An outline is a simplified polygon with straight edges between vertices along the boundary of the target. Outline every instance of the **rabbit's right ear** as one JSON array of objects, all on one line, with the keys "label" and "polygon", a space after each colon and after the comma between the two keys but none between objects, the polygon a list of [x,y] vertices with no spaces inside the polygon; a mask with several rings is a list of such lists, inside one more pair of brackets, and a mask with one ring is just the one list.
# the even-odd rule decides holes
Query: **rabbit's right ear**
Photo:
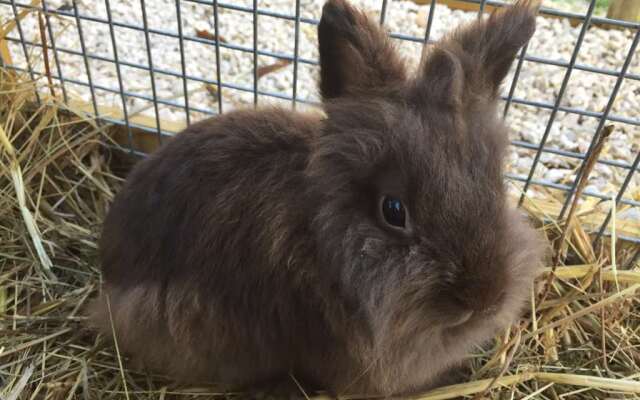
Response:
[{"label": "rabbit's right ear", "polygon": [[396,52],[386,33],[375,22],[370,20],[367,16],[352,7],[344,0],[330,0],[324,5],[322,16],[318,28],[319,47],[321,71],[320,90],[324,100],[343,96],[356,95],[374,91],[384,93],[384,89],[404,81],[406,74],[404,64]]}]

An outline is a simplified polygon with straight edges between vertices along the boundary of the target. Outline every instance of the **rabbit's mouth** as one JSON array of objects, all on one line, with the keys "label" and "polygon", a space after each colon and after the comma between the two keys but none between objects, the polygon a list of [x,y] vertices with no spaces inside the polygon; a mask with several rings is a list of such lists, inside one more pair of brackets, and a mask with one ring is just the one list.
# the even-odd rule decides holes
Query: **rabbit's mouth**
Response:
[{"label": "rabbit's mouth", "polygon": [[465,324],[469,321],[471,320],[475,313],[473,310],[469,310],[460,314],[460,315],[450,321],[446,326],[446,328],[450,329],[455,328],[461,326]]},{"label": "rabbit's mouth", "polygon": [[503,325],[501,318],[494,316],[478,312],[471,312],[461,316],[451,323],[441,331],[441,339],[445,348],[455,348],[460,347],[467,348],[475,344],[483,343],[491,338]]},{"label": "rabbit's mouth", "polygon": [[454,341],[451,343],[457,343],[460,338],[469,335],[475,338],[482,337],[489,337],[498,329],[509,324],[513,321],[514,316],[510,315],[508,302],[505,295],[499,301],[487,308],[476,310],[471,309],[465,310],[461,310],[449,319],[446,323],[442,332],[445,341]]},{"label": "rabbit's mouth", "polygon": [[455,301],[457,311],[445,322],[445,328],[457,328],[461,326],[473,324],[476,321],[480,322],[490,320],[501,312],[505,304],[506,296],[505,292],[501,291],[489,302],[482,303],[478,302],[472,305],[468,302],[464,303],[459,301]]}]

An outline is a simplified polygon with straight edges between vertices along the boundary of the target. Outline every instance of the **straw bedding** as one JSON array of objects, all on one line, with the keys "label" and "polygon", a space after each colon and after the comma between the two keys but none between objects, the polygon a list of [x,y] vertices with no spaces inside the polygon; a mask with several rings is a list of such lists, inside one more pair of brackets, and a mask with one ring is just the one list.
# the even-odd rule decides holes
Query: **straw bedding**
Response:
[{"label": "straw bedding", "polygon": [[[4,400],[30,399],[158,399],[245,398],[265,397],[260,393],[220,393],[215,385],[183,388],[166,378],[133,369],[113,345],[84,328],[85,305],[99,291],[100,279],[96,243],[103,218],[122,181],[114,171],[114,157],[119,153],[109,139],[111,129],[49,98],[39,106],[34,100],[33,84],[8,72],[0,69],[0,396]],[[478,348],[471,360],[473,375],[468,383],[439,389],[423,395],[422,399],[472,398],[513,399],[581,399],[640,398],[640,266],[633,259],[639,246],[619,240],[612,244],[607,240],[594,247],[584,228],[593,206],[586,202],[577,208],[569,230],[561,236],[567,222],[553,220],[538,203],[527,201],[523,207],[551,239],[562,237],[567,266],[559,266],[550,279],[550,268],[532,293],[532,310],[519,324],[502,333],[484,348]],[[308,397],[323,398],[323,394],[307,393]]]}]

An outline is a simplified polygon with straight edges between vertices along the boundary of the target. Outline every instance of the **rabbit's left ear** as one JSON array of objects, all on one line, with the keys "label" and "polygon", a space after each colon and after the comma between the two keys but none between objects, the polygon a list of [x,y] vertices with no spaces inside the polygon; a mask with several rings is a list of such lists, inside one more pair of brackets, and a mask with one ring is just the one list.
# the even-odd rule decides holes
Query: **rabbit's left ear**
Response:
[{"label": "rabbit's left ear", "polygon": [[352,96],[377,92],[384,94],[385,90],[394,85],[404,82],[406,74],[404,64],[396,52],[388,37],[387,33],[365,15],[352,7],[344,0],[330,0],[324,5],[322,16],[318,28],[319,47],[321,72],[320,77],[320,90],[324,100],[344,96]]},{"label": "rabbit's left ear", "polygon": [[[426,54],[418,81],[418,87],[424,91],[422,97],[427,98],[435,95],[436,101],[449,94],[463,96],[464,100],[471,99],[478,95],[485,98],[497,96],[501,83],[506,76],[519,50],[532,36],[535,30],[535,19],[540,0],[519,0],[516,4],[494,12],[488,19],[475,21],[451,33],[434,45],[435,50]],[[446,88],[459,89],[447,93]],[[433,81],[441,83],[434,86]],[[451,68],[446,68],[447,63]],[[449,82],[448,86],[444,83]]]}]

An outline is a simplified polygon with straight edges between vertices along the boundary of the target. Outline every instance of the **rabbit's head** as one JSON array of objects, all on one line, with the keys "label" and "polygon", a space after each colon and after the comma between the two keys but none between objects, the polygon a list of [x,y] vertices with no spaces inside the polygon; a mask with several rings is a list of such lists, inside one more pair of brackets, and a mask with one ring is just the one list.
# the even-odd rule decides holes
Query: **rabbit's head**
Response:
[{"label": "rabbit's head", "polygon": [[318,29],[321,71],[319,84],[326,114],[321,134],[314,145],[307,171],[319,209],[312,224],[328,276],[339,276],[334,286],[370,327],[373,340],[403,340],[409,335],[427,335],[434,348],[463,347],[488,338],[496,329],[516,319],[530,293],[532,281],[541,260],[542,246],[538,236],[507,203],[503,179],[503,157],[507,143],[507,131],[497,113],[498,91],[519,50],[534,33],[537,4],[526,0],[458,29],[427,48],[417,74],[410,76],[385,31],[343,0],[331,0],[325,5]]}]

